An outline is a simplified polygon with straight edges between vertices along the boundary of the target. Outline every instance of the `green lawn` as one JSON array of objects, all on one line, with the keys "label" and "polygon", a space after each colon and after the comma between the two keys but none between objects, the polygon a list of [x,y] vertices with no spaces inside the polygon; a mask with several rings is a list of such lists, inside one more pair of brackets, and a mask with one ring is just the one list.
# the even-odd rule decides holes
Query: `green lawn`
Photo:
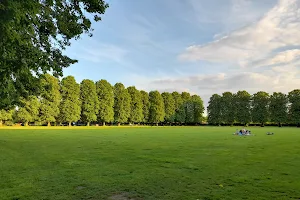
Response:
[{"label": "green lawn", "polygon": [[[250,128],[255,135],[244,137],[232,135],[236,128],[210,127],[175,127],[121,128],[67,128],[61,129],[44,127],[39,129],[26,129],[22,128],[14,129],[0,129],[0,200],[13,199],[27,200],[36,199],[53,200],[106,199],[123,200],[131,198],[137,200],[154,200],[241,199],[300,199],[300,129],[294,128]],[[268,131],[272,131],[276,134],[272,136],[264,135]]]}]

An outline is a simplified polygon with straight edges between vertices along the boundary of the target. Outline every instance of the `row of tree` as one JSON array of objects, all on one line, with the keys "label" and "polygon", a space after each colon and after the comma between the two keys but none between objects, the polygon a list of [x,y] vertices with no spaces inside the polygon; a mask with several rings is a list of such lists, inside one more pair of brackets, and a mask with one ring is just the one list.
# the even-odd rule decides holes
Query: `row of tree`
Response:
[{"label": "row of tree", "polygon": [[127,88],[121,83],[117,83],[113,86],[105,80],[101,80],[96,82],[86,79],[78,84],[73,76],[67,76],[60,81],[52,75],[46,74],[41,76],[39,83],[40,87],[37,97],[32,95],[21,99],[18,107],[10,110],[0,110],[0,123],[13,119],[26,125],[35,122],[40,122],[50,125],[52,121],[59,124],[64,123],[72,124],[70,123],[80,121],[88,125],[92,122],[96,122],[105,125],[105,123],[114,123],[118,124],[125,123],[150,123],[155,124],[162,123],[201,123],[204,110],[203,101],[199,96],[190,94],[186,92],[181,93],[175,92],[171,93],[165,92],[161,94],[157,91],[152,91],[148,93],[145,91],[139,91],[133,86]]},{"label": "row of tree", "polygon": [[300,89],[296,89],[286,94],[279,92],[275,92],[271,95],[266,92],[260,91],[252,95],[245,91],[239,91],[235,94],[229,92],[225,92],[221,95],[213,94],[210,99],[208,109],[207,107],[208,115],[208,123],[213,124],[229,124],[231,125],[235,123],[246,124],[251,122],[256,123],[263,125],[268,122],[275,123],[280,126],[284,123],[288,123],[300,125]]}]

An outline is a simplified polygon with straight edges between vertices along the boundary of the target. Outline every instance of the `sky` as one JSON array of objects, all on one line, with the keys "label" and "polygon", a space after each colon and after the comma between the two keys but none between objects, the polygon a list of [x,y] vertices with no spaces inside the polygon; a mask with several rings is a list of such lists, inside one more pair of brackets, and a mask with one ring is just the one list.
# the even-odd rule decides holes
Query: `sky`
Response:
[{"label": "sky", "polygon": [[74,41],[65,53],[72,58],[78,59],[79,62],[64,70],[64,75],[74,75],[78,83],[84,79],[99,80],[104,78],[112,84],[119,82],[123,83],[126,87],[134,85],[137,89],[149,91],[154,90],[171,92],[176,91],[181,92],[185,91],[201,96],[206,106],[212,94],[221,94],[226,91],[235,92],[246,89],[251,95],[259,91],[287,93],[292,90],[300,88],[300,0],[176,0],[106,0],[110,6],[102,17],[102,22],[93,23],[93,37],[83,36],[80,40]]}]

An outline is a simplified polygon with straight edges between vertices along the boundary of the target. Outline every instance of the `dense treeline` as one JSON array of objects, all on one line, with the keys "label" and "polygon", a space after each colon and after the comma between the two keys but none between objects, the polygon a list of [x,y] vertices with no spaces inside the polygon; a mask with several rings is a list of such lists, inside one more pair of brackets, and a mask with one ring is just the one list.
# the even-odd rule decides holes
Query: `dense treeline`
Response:
[{"label": "dense treeline", "polygon": [[108,124],[151,124],[155,125],[162,124],[168,125],[175,124],[198,124],[202,122],[204,109],[203,102],[199,96],[190,94],[186,92],[181,93],[175,92],[171,93],[165,92],[161,94],[157,91],[146,92],[138,90],[133,86],[127,88],[121,83],[117,83],[113,86],[105,80],[100,80],[96,82],[86,79],[79,84],[75,80],[73,76],[64,77],[61,81],[53,76],[48,74],[41,76],[39,81],[40,89],[37,96],[31,96],[21,99],[20,104],[13,109],[9,110],[0,110],[0,126],[3,122],[8,125],[13,123],[21,123],[26,126],[29,125],[71,125],[75,123],[78,125],[83,125],[98,124],[103,125]]},{"label": "dense treeline", "polygon": [[271,95],[266,92],[260,91],[252,95],[245,91],[239,91],[235,94],[229,92],[225,92],[221,95],[215,94],[212,95],[209,102],[209,106],[207,107],[208,117],[208,123],[216,125],[233,125],[235,124],[246,125],[250,123],[259,125],[263,126],[267,123],[275,124],[281,126],[285,124],[294,125],[300,126],[300,89],[296,89],[286,94],[288,95],[279,92],[275,92]]}]

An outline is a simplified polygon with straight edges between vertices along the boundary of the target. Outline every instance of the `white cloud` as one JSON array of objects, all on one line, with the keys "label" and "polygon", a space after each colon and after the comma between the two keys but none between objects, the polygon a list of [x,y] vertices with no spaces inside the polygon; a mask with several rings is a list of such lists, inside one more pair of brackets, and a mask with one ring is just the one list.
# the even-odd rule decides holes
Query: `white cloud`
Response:
[{"label": "white cloud", "polygon": [[273,55],[271,58],[267,59],[265,59],[257,63],[256,64],[256,65],[261,66],[275,65],[290,64],[295,64],[300,58],[300,49],[291,49],[293,50],[289,50],[283,51]]},{"label": "white cloud", "polygon": [[[300,39],[299,35],[300,25],[300,1],[296,0],[280,0],[278,4],[267,13],[265,15],[261,20],[251,25],[235,31],[220,39],[204,45],[197,45],[188,47],[184,53],[179,56],[180,59],[190,61],[204,60],[214,62],[224,62],[241,66],[251,67],[252,63],[266,58],[271,59],[274,63],[278,59],[282,59],[283,55],[290,56],[298,50],[282,53],[282,55],[274,53],[277,49],[300,45]],[[287,56],[286,59],[290,59]]]}]

